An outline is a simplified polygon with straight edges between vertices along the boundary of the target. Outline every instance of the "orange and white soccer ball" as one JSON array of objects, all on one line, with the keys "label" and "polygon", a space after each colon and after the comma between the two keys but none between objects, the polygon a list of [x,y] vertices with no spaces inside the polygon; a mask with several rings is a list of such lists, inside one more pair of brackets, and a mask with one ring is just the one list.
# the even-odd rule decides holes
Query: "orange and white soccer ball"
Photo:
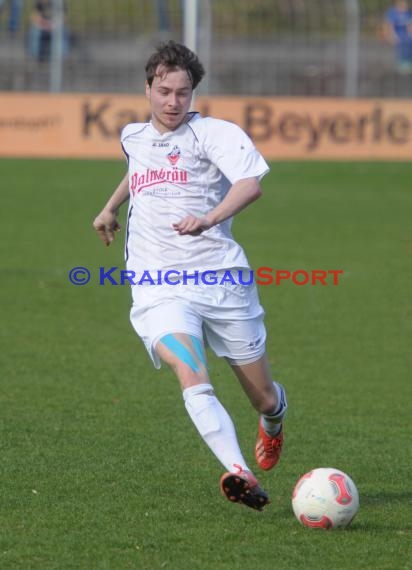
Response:
[{"label": "orange and white soccer ball", "polygon": [[343,528],[349,525],[359,510],[359,498],[358,491],[354,482],[347,474],[340,470],[332,468],[317,468],[303,475],[296,484],[292,496],[292,505],[295,516],[305,527],[329,529]]}]

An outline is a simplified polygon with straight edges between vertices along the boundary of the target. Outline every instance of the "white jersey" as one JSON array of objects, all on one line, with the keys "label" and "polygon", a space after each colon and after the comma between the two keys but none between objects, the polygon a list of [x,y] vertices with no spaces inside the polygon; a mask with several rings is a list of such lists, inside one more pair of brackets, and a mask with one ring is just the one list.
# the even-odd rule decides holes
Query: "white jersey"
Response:
[{"label": "white jersey", "polygon": [[250,267],[243,250],[233,238],[231,232],[231,218],[196,236],[180,235],[171,226],[187,215],[204,216],[221,202],[230,188],[236,181],[250,177],[261,177],[269,171],[268,166],[247,135],[235,124],[212,118],[201,118],[198,113],[189,113],[187,121],[175,130],[160,134],[151,123],[132,123],[124,128],[121,137],[122,146],[128,160],[130,197],[125,250],[127,269],[134,271],[137,279],[147,270],[153,275],[170,270],[184,271],[188,274],[213,270]]}]

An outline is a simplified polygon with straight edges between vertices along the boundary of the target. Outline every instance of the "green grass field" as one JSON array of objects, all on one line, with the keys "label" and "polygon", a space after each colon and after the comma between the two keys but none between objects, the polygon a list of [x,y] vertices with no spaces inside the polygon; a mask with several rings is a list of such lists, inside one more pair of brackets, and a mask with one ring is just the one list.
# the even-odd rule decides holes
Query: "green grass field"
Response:
[{"label": "green grass field", "polygon": [[[223,470],[201,441],[185,412],[177,383],[169,369],[156,372],[128,321],[129,287],[98,286],[97,268],[123,265],[123,239],[104,249],[90,226],[93,219],[124,171],[123,162],[0,160],[3,238],[1,242],[1,446],[0,569],[51,569],[292,570],[411,569],[411,463],[410,430],[412,319],[411,289],[412,275],[412,164],[330,163],[276,163],[264,181],[264,197],[239,216],[233,228],[255,268],[263,265],[279,269],[344,269],[338,286],[295,286],[292,282],[260,287],[261,299],[267,312],[268,347],[275,376],[287,386],[289,405],[284,453],[277,469],[259,476],[273,503],[261,514],[228,502],[219,495],[218,482]],[[348,472],[358,485],[361,503],[359,514],[348,530],[332,532],[303,529],[292,515],[290,496],[298,476],[316,466],[333,466]],[[235,420],[244,453],[252,467],[257,419],[226,364],[210,355],[210,370],[218,395]],[[73,266],[87,266],[93,274],[89,284],[78,288],[69,282],[68,273]]]}]

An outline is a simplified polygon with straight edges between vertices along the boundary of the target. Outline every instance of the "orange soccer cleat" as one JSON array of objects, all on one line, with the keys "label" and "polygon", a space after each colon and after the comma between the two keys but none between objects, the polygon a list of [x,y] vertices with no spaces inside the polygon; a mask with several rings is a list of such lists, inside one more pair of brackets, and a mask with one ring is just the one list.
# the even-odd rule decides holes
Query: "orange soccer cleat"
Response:
[{"label": "orange soccer cleat", "polygon": [[230,501],[240,503],[259,511],[263,510],[264,506],[270,502],[269,498],[265,491],[261,488],[255,476],[250,471],[241,471],[238,473],[226,473],[221,477],[220,484],[221,491]]},{"label": "orange soccer cleat", "polygon": [[258,436],[255,448],[255,454],[256,460],[260,468],[264,470],[270,470],[278,463],[282,449],[283,441],[283,426],[277,435],[273,437],[267,434],[264,430],[261,421],[259,421],[259,429]]}]

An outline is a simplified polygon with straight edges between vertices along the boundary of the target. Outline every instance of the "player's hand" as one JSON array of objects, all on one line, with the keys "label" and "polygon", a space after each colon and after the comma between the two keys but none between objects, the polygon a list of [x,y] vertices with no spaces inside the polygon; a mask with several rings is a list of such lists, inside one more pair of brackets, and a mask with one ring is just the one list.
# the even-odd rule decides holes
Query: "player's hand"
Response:
[{"label": "player's hand", "polygon": [[210,222],[208,221],[206,217],[197,217],[193,215],[188,215],[176,223],[172,224],[173,229],[181,235],[191,235],[195,236],[199,235],[204,231],[210,228],[211,226]]},{"label": "player's hand", "polygon": [[99,237],[103,242],[108,247],[113,241],[115,237],[115,233],[120,231],[121,227],[117,220],[117,212],[107,211],[109,210],[104,210],[94,219],[93,226],[97,233]]}]

